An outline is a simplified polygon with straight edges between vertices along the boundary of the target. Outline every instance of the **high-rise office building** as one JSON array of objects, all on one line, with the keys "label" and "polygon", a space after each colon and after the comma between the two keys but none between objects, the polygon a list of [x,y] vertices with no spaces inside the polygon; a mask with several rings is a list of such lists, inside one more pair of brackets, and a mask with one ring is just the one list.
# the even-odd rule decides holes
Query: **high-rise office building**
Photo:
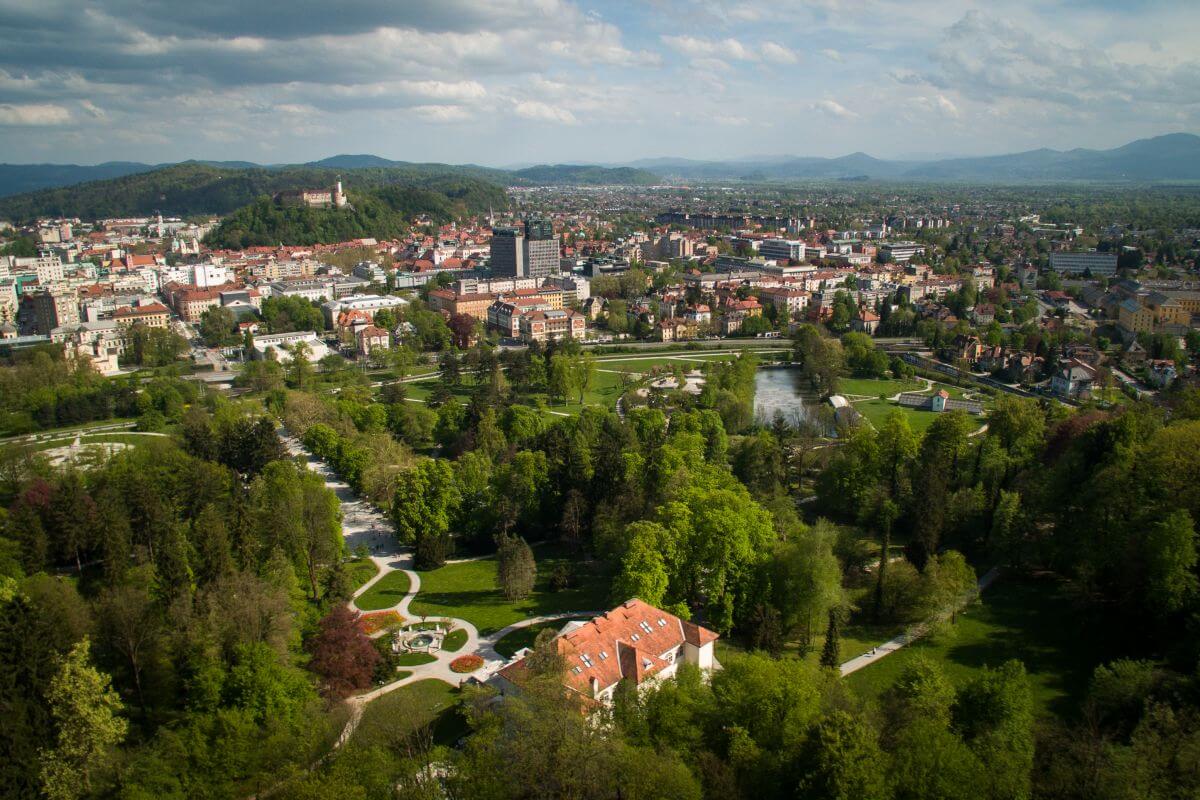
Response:
[{"label": "high-rise office building", "polygon": [[560,250],[558,237],[554,234],[552,223],[544,219],[531,219],[525,221],[525,252],[526,260],[524,276],[535,278],[544,278],[556,275],[560,272]]},{"label": "high-rise office building", "polygon": [[523,228],[501,228],[494,230],[491,242],[491,270],[493,276],[543,278],[557,275],[560,270],[560,252],[559,241],[549,220],[531,219],[525,222]]},{"label": "high-rise office building", "polygon": [[498,228],[493,231],[490,247],[490,255],[491,271],[494,276],[517,277],[522,277],[525,259],[525,243],[524,232],[517,228]]}]

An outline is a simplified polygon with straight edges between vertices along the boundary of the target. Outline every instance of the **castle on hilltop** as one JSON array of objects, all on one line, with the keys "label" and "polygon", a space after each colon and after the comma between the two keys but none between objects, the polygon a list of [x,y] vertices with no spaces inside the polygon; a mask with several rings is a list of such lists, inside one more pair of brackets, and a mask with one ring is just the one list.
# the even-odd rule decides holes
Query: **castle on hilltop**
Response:
[{"label": "castle on hilltop", "polygon": [[339,177],[333,187],[325,189],[301,189],[279,192],[274,196],[274,200],[282,205],[304,206],[312,208],[344,208],[349,205]]}]

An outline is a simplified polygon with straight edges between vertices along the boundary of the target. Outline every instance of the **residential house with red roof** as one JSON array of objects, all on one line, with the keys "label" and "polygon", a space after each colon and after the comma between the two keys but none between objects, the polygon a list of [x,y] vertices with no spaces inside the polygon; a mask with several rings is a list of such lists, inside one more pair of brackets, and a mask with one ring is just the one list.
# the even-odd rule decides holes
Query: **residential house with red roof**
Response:
[{"label": "residential house with red roof", "polygon": [[[640,688],[674,676],[680,663],[692,664],[707,672],[718,666],[713,653],[718,634],[646,603],[635,598],[610,611],[587,622],[568,623],[553,642],[565,665],[563,680],[565,689],[591,703],[611,704],[617,686],[623,679]],[[492,677],[490,682],[504,694],[519,693],[521,684],[528,674],[524,656],[529,651],[522,651]]]}]

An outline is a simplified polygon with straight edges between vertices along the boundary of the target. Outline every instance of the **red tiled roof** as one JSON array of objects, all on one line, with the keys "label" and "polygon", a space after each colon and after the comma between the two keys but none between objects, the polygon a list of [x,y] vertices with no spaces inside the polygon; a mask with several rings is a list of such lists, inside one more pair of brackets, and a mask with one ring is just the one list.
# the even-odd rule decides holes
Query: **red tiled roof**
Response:
[{"label": "red tiled roof", "polygon": [[[635,598],[557,638],[555,644],[566,665],[565,683],[570,688],[589,698],[593,696],[593,680],[598,690],[606,689],[624,678],[640,683],[673,663],[662,657],[686,643],[699,647],[717,639],[716,633],[684,620]],[[524,670],[523,660],[503,667],[499,674],[518,683]]]}]

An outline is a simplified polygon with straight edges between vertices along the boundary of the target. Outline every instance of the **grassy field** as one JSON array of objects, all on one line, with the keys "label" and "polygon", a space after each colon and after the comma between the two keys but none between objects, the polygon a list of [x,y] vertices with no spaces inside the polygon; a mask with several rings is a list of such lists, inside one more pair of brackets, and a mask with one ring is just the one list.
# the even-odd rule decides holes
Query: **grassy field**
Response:
[{"label": "grassy field", "polygon": [[28,432],[24,434],[6,435],[0,439],[0,444],[6,444],[17,439],[24,439],[28,437],[58,437],[71,435],[75,432],[81,432],[96,428],[136,422],[136,418],[116,417],[110,419],[100,420],[84,423]]},{"label": "grassy field", "polygon": [[[518,629],[507,634],[497,642],[495,649],[502,656],[511,657],[521,649],[533,646],[538,635],[542,630],[549,629],[557,631],[567,624],[567,618],[555,621],[537,624]],[[591,619],[585,617],[581,619]]]},{"label": "grassy field", "polygon": [[452,631],[443,638],[442,649],[447,652],[457,652],[466,644],[468,636],[466,630],[460,628]]},{"label": "grassy field", "polygon": [[[894,410],[898,410],[907,417],[910,426],[916,433],[922,433],[932,425],[939,415],[929,410],[902,407],[889,400],[881,400],[877,399],[852,402],[853,407],[877,428],[881,427],[889,414]],[[973,424],[972,430],[977,429],[985,423],[984,415],[967,415]]]},{"label": "grassy field", "polygon": [[424,725],[431,726],[435,743],[451,745],[467,732],[466,724],[455,709],[459,693],[456,688],[437,680],[422,680],[392,691],[370,702],[365,708],[361,722],[352,739],[353,745],[385,747]]},{"label": "grassy field", "polygon": [[[845,626],[841,633],[839,662],[848,661],[893,638],[903,631],[903,625],[877,625],[857,623],[852,623]],[[717,644],[717,654],[719,659],[731,654],[737,656],[747,652],[740,642],[732,638],[721,638]],[[824,645],[824,635],[820,634],[814,637],[812,645],[802,657],[815,664],[819,661]],[[798,641],[786,642],[781,658],[801,658]]]},{"label": "grassy field", "polygon": [[354,559],[346,563],[346,568],[349,575],[352,587],[356,590],[377,574],[378,569],[374,562],[367,558]]},{"label": "grassy field", "polygon": [[410,583],[407,574],[398,570],[387,574],[363,594],[354,600],[355,604],[360,610],[369,611],[385,609],[397,605],[408,591]]},{"label": "grassy field", "polygon": [[724,353],[705,356],[681,355],[674,357],[661,357],[639,358],[629,357],[611,360],[596,360],[597,370],[613,370],[626,373],[646,373],[657,367],[667,367],[672,369],[678,365],[686,370],[697,368],[706,363],[717,361],[731,360],[735,354]]},{"label": "grassy field", "polygon": [[424,616],[447,616],[463,619],[475,625],[480,634],[487,634],[524,619],[541,615],[576,611],[587,612],[607,607],[607,582],[585,568],[576,570],[575,586],[559,592],[552,592],[548,587],[550,573],[560,564],[569,563],[568,559],[542,556],[537,554],[538,576],[532,596],[524,600],[509,601],[502,594],[497,583],[497,561],[493,558],[452,564],[421,574],[421,589],[410,607],[412,614]]},{"label": "grassy field", "polygon": [[1067,714],[1084,694],[1094,666],[1105,660],[1103,632],[1089,630],[1063,585],[1054,578],[1025,578],[1005,575],[962,615],[949,634],[930,640],[923,640],[845,678],[848,685],[862,696],[877,697],[891,686],[906,664],[919,653],[929,656],[941,663],[949,678],[959,685],[985,666],[995,667],[1010,659],[1022,660],[1030,675],[1036,709],[1043,714]]},{"label": "grassy field", "polygon": [[403,653],[395,657],[395,663],[400,666],[417,666],[435,662],[436,657],[427,653],[415,652],[409,652]]},{"label": "grassy field", "polygon": [[877,397],[882,394],[890,397],[900,392],[919,391],[925,389],[924,381],[908,380],[856,378],[838,378],[838,393],[845,395],[859,395]]}]

